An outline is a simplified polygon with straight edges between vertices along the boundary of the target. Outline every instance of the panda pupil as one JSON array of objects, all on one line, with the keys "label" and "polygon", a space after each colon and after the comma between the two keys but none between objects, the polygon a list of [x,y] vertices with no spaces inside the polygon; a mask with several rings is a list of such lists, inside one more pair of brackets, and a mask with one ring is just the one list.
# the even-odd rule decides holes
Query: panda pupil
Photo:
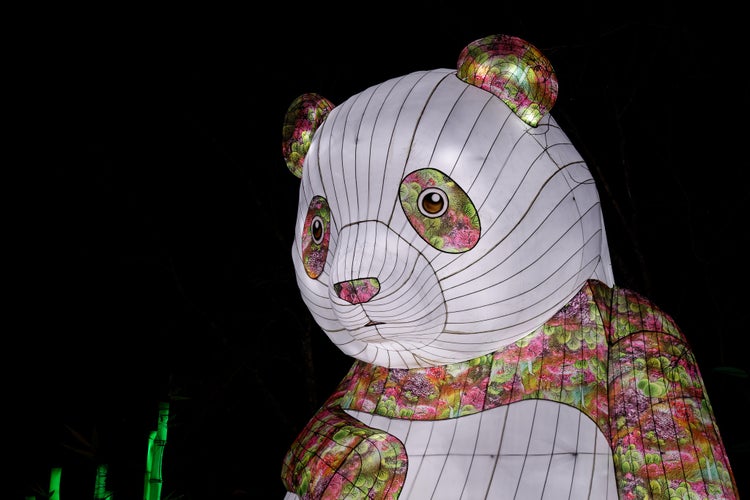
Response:
[{"label": "panda pupil", "polygon": [[323,230],[321,221],[319,220],[314,220],[312,224],[312,234],[313,238],[316,242],[320,240],[321,239]]},{"label": "panda pupil", "polygon": [[432,214],[440,212],[443,206],[443,200],[441,196],[437,193],[431,193],[423,198],[423,207],[428,213]]}]

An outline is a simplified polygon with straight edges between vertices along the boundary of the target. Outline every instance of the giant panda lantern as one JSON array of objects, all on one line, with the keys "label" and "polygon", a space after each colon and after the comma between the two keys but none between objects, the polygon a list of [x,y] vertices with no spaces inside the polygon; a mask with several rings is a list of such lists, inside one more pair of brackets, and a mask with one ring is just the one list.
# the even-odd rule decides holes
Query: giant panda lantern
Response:
[{"label": "giant panda lantern", "polygon": [[587,165],[550,113],[559,89],[551,63],[529,42],[501,34],[480,39],[463,48],[456,69],[420,70],[373,86],[337,105],[318,94],[303,94],[291,104],[283,124],[283,152],[287,167],[302,180],[292,255],[301,296],[322,331],[355,362],[342,381],[292,443],[283,461],[281,474],[287,499],[543,499],[738,498],[735,482],[696,361],[685,338],[670,316],[642,295],[615,285],[597,188]]}]

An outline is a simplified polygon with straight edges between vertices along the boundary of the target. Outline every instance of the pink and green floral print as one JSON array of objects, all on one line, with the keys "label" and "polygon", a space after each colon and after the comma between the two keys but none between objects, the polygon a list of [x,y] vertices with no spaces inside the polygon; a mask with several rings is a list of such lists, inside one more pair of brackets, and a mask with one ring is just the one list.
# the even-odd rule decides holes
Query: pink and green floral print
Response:
[{"label": "pink and green floral print", "polygon": [[404,178],[400,187],[399,194],[402,207],[407,218],[414,229],[425,241],[435,248],[448,253],[461,253],[473,248],[479,239],[480,233],[480,224],[478,214],[474,205],[464,190],[449,177],[438,170],[430,168],[425,168],[413,172]]},{"label": "pink and green floral print", "polygon": [[323,122],[331,110],[335,107],[329,100],[315,93],[306,93],[296,98],[290,105],[285,116],[282,131],[282,153],[288,168],[295,176],[302,177],[303,163],[309,149],[314,133]]},{"label": "pink and green floral print", "polygon": [[356,304],[365,303],[372,299],[378,292],[380,288],[379,280],[376,278],[364,278],[351,280],[334,284],[334,290],[338,297],[352,304]]},{"label": "pink and green floral print", "polygon": [[659,498],[732,498],[732,477],[727,458],[716,428],[712,413],[695,360],[686,345],[675,337],[644,331],[623,338],[610,347],[610,412],[613,425],[611,439],[622,499]]},{"label": "pink and green floral print", "polygon": [[459,78],[468,83],[488,91],[502,99],[516,115],[530,125],[535,127],[543,116],[548,113],[556,101],[558,92],[558,81],[551,63],[536,47],[517,37],[501,35],[482,38],[468,45],[461,53],[457,65]]},{"label": "pink and green floral print", "polygon": [[322,410],[310,421],[300,435],[305,437],[296,441],[285,458],[283,468],[284,483],[288,490],[297,493],[303,500],[322,499],[336,500],[345,498],[398,499],[406,474],[406,454],[401,441],[383,431],[366,426],[339,409],[332,408]]},{"label": "pink and green floral print", "polygon": [[302,251],[302,263],[307,274],[310,278],[315,279],[322,273],[326,262],[329,245],[330,233],[330,209],[326,199],[321,196],[315,196],[311,201],[309,206],[307,215],[303,227],[303,231],[301,239]]}]

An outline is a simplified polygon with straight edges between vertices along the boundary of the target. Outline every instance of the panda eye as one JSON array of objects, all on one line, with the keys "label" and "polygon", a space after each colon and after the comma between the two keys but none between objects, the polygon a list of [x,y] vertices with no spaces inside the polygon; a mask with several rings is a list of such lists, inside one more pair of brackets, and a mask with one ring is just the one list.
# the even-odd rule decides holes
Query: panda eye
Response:
[{"label": "panda eye", "polygon": [[442,190],[435,188],[428,188],[421,192],[418,199],[418,207],[421,213],[427,217],[434,218],[439,217],[445,213],[448,208],[448,197]]},{"label": "panda eye", "polygon": [[319,216],[315,216],[312,221],[310,225],[310,235],[311,233],[313,243],[318,244],[322,243],[324,235],[324,229],[325,225],[323,219]]}]

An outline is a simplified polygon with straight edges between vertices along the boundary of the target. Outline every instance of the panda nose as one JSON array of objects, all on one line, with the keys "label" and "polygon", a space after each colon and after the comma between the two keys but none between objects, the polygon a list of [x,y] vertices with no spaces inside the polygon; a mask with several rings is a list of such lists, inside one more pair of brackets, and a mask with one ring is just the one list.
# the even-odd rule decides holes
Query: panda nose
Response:
[{"label": "panda nose", "polygon": [[371,278],[356,279],[352,280],[339,282],[334,284],[334,290],[338,297],[352,304],[365,303],[369,301],[379,292],[380,286],[378,278],[371,277]]}]

